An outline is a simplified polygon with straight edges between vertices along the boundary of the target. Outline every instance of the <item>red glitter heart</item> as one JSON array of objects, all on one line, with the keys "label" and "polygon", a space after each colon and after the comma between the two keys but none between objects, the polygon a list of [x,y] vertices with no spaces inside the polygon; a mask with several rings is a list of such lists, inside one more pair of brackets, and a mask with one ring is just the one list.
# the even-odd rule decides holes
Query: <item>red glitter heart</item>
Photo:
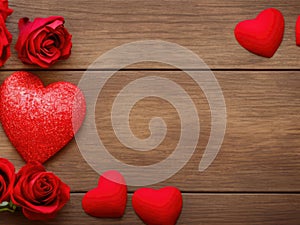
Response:
[{"label": "red glitter heart", "polygon": [[98,187],[91,190],[86,193],[82,200],[82,207],[86,213],[90,215],[95,217],[106,218],[117,218],[122,217],[125,211],[127,199],[127,188],[124,177],[117,171],[107,171],[100,176],[98,184]]},{"label": "red glitter heart", "polygon": [[175,225],[180,214],[182,209],[182,197],[181,193],[177,188],[173,187],[166,187],[159,190],[155,190],[150,188],[142,188],[137,190],[134,194],[132,198],[132,204],[135,211],[139,217],[143,220],[145,224],[150,225]]},{"label": "red glitter heart", "polygon": [[51,157],[67,144],[73,137],[80,127],[84,119],[86,107],[84,96],[77,86],[67,82],[57,82],[45,87],[40,79],[36,76],[28,72],[16,72],[6,78],[0,89],[0,118],[3,128],[9,139],[26,162],[33,160],[43,163]]},{"label": "red glitter heart", "polygon": [[235,29],[235,36],[240,45],[249,51],[255,54],[266,57],[272,57],[276,51],[279,47],[282,41],[284,32],[284,20],[283,16],[279,10],[272,8],[261,11],[256,18],[252,20],[246,20],[238,23]]}]

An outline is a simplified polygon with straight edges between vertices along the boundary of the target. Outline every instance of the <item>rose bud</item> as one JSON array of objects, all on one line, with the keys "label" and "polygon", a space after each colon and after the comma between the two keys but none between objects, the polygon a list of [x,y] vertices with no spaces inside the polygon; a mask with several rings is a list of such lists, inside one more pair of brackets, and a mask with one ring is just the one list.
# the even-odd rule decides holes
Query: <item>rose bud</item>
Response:
[{"label": "rose bud", "polygon": [[72,44],[71,40],[72,36],[71,35],[64,26],[64,18],[59,16],[53,16],[46,18],[37,18],[32,22],[27,18],[21,18],[19,21],[19,36],[15,48],[17,50],[19,59],[24,63],[29,64],[35,64],[41,66],[39,67],[48,68],[59,60],[67,59],[71,53]]},{"label": "rose bud", "polygon": [[10,200],[10,196],[13,189],[15,178],[15,170],[14,166],[11,162],[6,159],[2,158],[0,158],[0,203],[2,203],[4,201],[8,201]]},{"label": "rose bud", "polygon": [[62,182],[57,176],[50,172],[47,172],[43,166],[38,162],[34,162],[32,161],[20,169],[16,176],[16,180],[11,199],[14,204],[21,207],[23,212],[24,216],[31,220],[46,220],[50,219],[55,218],[58,211],[69,201],[70,197],[70,190],[69,186]]}]

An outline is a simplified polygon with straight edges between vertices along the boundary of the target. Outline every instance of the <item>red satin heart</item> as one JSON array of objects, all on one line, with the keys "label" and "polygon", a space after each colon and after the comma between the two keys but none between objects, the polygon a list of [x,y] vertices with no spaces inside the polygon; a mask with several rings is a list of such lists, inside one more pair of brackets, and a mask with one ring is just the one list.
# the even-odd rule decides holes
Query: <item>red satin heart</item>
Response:
[{"label": "red satin heart", "polygon": [[11,142],[26,162],[33,160],[43,163],[51,157],[67,144],[73,137],[81,125],[84,119],[86,106],[84,97],[79,88],[72,84],[67,82],[57,82],[45,87],[38,77],[28,72],[15,72],[5,80],[0,89],[0,119],[5,132]]},{"label": "red satin heart", "polygon": [[137,190],[134,194],[132,198],[132,204],[135,211],[140,218],[148,225],[175,225],[180,214],[182,209],[182,197],[181,192],[177,188],[173,187],[166,187],[159,190],[155,190],[150,188],[142,188]]},{"label": "red satin heart", "polygon": [[256,18],[252,20],[246,20],[239,23],[237,25],[234,32],[237,40],[240,44],[242,46],[249,51],[255,54],[269,58],[273,56],[279,47],[282,41],[284,32],[284,20],[283,16],[279,10],[272,8],[261,11]]},{"label": "red satin heart", "polygon": [[299,47],[300,45],[300,16],[298,16],[296,23],[296,43]]},{"label": "red satin heart", "polygon": [[118,218],[123,216],[125,211],[127,199],[127,188],[125,180],[119,172],[115,171],[107,171],[100,176],[98,184],[98,187],[94,188],[86,193],[82,200],[82,207],[85,212],[90,215],[95,217],[106,218]]}]

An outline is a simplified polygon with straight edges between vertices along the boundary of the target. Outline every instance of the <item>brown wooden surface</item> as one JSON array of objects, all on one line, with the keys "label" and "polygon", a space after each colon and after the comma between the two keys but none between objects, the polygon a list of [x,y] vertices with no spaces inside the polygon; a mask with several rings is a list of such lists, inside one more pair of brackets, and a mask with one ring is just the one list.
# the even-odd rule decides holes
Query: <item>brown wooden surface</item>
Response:
[{"label": "brown wooden surface", "polygon": [[[211,120],[209,106],[204,94],[186,74],[180,71],[169,70],[167,65],[152,63],[140,63],[133,66],[136,70],[121,71],[109,80],[99,96],[96,108],[96,121],[100,137],[112,155],[124,162],[136,165],[151,164],[167,157],[178,141],[180,129],[180,122],[175,109],[165,101],[155,98],[149,98],[139,102],[133,109],[130,117],[133,132],[142,139],[149,135],[147,128],[151,116],[162,116],[168,126],[168,133],[162,145],[155,150],[148,153],[138,153],[126,148],[119,143],[114,134],[110,122],[111,104],[118,92],[128,83],[140,77],[154,75],[171,79],[185,89],[193,100],[197,108],[201,125],[200,139],[194,154],[184,168],[168,180],[151,186],[157,188],[172,184],[183,190],[184,206],[178,224],[300,224],[300,92],[300,48],[295,45],[294,29],[297,16],[300,12],[300,4],[298,0],[285,1],[199,0],[183,1],[179,0],[151,1],[92,0],[88,1],[70,0],[36,1],[30,0],[24,1],[10,0],[10,6],[16,11],[7,21],[8,28],[14,36],[13,45],[17,38],[17,22],[20,17],[26,16],[32,18],[40,16],[61,15],[66,18],[66,25],[73,36],[73,46],[71,59],[58,63],[45,72],[34,66],[25,66],[17,59],[15,49],[7,64],[0,70],[0,84],[13,71],[21,69],[34,70],[46,84],[62,80],[77,84],[85,70],[97,57],[116,46],[133,41],[151,39],[159,39],[177,43],[192,50],[202,58],[214,72],[224,94],[227,110],[227,128],[223,144],[217,157],[211,166],[204,172],[198,172],[198,165],[208,140]],[[125,216],[120,220],[98,220],[85,215],[81,208],[81,198],[85,192],[96,186],[98,174],[90,168],[81,155],[74,140],[44,166],[53,171],[71,186],[72,194],[71,202],[67,205],[55,220],[45,224],[143,224],[134,213],[129,200]],[[274,7],[280,9],[284,15],[286,24],[284,40],[273,58],[267,59],[249,53],[237,44],[233,34],[233,29],[238,21],[253,18],[260,11],[268,7]],[[0,156],[9,158],[18,168],[25,164],[9,142],[1,127],[0,132]],[[19,211],[15,216],[7,214],[0,215],[3,224],[43,224],[26,221]],[[129,187],[129,193],[135,191],[137,187]],[[101,76],[99,72],[95,71],[95,76]],[[156,69],[148,72],[144,69]]]},{"label": "brown wooden surface", "polygon": [[[133,132],[142,138],[141,134],[147,135],[149,119],[154,116],[162,116],[169,126],[165,142],[154,151],[142,153],[128,149],[120,144],[112,129],[110,118],[111,106],[116,94],[129,82],[145,76],[155,75],[168,78],[176,82],[186,89],[195,102],[198,110],[201,126],[200,138],[195,153],[184,169],[164,183],[155,186],[170,185],[176,185],[184,191],[271,191],[282,192],[299,191],[300,181],[299,171],[300,167],[299,147],[300,127],[300,100],[299,96],[300,80],[299,72],[214,72],[223,91],[227,109],[227,131],[219,154],[211,166],[204,172],[198,172],[198,165],[208,140],[210,129],[210,116],[208,104],[202,92],[194,82],[184,72],[164,71],[155,72],[151,71],[124,71],[116,73],[109,81],[99,96],[96,108],[96,119],[98,128],[101,132],[100,137],[108,150],[117,158],[126,163],[137,165],[142,161],[143,165],[152,164],[167,157],[170,153],[170,149],[174,149],[180,133],[180,123],[178,115],[174,109],[158,98],[148,98],[132,109]],[[71,185],[73,191],[85,191],[96,185],[97,175],[82,158],[75,141],[72,141],[69,145],[50,161],[46,163],[47,167],[57,173]],[[60,80],[68,81],[77,84],[83,72],[41,72],[34,72],[47,84]],[[22,164],[22,160],[12,147],[1,129],[1,143],[2,155]],[[6,72],[4,78],[12,72]],[[96,77],[100,72],[94,72]]]},{"label": "brown wooden surface", "polygon": [[[300,203],[299,195],[292,194],[283,196],[276,194],[237,194],[233,195],[223,194],[183,194],[183,201],[184,207],[181,216],[178,221],[177,225],[196,224],[208,224],[221,225],[226,224],[230,225],[235,224],[258,225],[265,224],[269,225],[280,224],[285,224],[298,225],[300,218]],[[91,225],[102,224],[113,225],[111,224],[132,225],[141,225],[143,224],[135,214],[131,204],[131,194],[129,197],[125,214],[122,219],[98,219],[87,216],[81,208],[81,202],[82,194],[72,194],[71,200],[61,212],[55,220],[46,222],[34,222],[26,220],[20,211],[13,215],[3,215],[1,219],[3,224],[16,224],[17,219],[19,224],[26,225],[39,225],[43,224],[50,225],[57,225],[55,224],[67,225],[71,224],[77,225],[86,224]]]},{"label": "brown wooden surface", "polygon": [[[72,57],[67,61],[57,64],[52,68],[61,69],[84,69],[101,55],[107,51],[122,44],[133,41],[149,39],[159,39],[174,42],[190,49],[200,56],[211,68],[246,68],[251,69],[255,68],[274,69],[288,68],[300,69],[299,54],[300,49],[295,46],[295,23],[300,10],[299,0],[284,1],[280,0],[268,1],[257,1],[231,0],[178,0],[150,1],[130,0],[126,1],[94,0],[85,1],[79,0],[55,0],[51,1],[45,0],[38,1],[32,0],[23,1],[11,0],[11,6],[16,10],[8,21],[8,28],[14,34],[14,43],[17,38],[17,22],[20,17],[26,16],[32,18],[39,16],[61,15],[65,17],[67,26],[73,35],[74,44]],[[282,11],[286,24],[284,39],[281,46],[275,56],[271,59],[262,58],[251,54],[238,45],[234,37],[233,32],[235,25],[242,20],[254,18],[258,12],[269,7],[275,7]],[[4,68],[24,68],[17,59],[16,54],[14,54]],[[151,65],[146,65],[145,67],[151,67]]]}]

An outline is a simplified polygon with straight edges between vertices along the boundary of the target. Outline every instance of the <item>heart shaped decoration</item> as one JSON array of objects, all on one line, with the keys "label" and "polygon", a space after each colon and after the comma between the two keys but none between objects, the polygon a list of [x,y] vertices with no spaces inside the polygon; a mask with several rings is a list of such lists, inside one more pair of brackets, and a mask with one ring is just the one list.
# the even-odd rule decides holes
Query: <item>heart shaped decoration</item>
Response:
[{"label": "heart shaped decoration", "polygon": [[84,96],[77,86],[67,82],[57,82],[45,87],[38,77],[28,72],[16,72],[6,78],[0,89],[0,118],[3,128],[9,139],[26,162],[33,160],[43,163],[51,157],[67,144],[73,137],[80,127],[84,119],[86,107]]},{"label": "heart shaped decoration", "polygon": [[95,217],[106,218],[118,218],[123,216],[125,211],[127,199],[127,188],[125,180],[119,172],[115,171],[107,171],[100,176],[98,184],[98,187],[94,188],[86,193],[82,200],[82,207],[85,212],[90,215]]},{"label": "heart shaped decoration", "polygon": [[249,51],[255,54],[265,57],[269,58],[273,56],[279,47],[282,41],[284,32],[284,18],[280,11],[274,8],[271,8],[261,11],[256,18],[252,20],[246,20],[239,23],[237,25],[234,32],[236,38],[240,45]]},{"label": "heart shaped decoration", "polygon": [[296,23],[296,43],[299,47],[300,45],[300,16],[298,16]]},{"label": "heart shaped decoration", "polygon": [[159,190],[155,190],[150,188],[142,188],[137,190],[134,194],[132,198],[132,204],[134,209],[138,216],[142,219],[145,224],[150,225],[175,225],[180,214],[182,209],[182,197],[181,193],[177,188],[173,187],[166,187]]}]

